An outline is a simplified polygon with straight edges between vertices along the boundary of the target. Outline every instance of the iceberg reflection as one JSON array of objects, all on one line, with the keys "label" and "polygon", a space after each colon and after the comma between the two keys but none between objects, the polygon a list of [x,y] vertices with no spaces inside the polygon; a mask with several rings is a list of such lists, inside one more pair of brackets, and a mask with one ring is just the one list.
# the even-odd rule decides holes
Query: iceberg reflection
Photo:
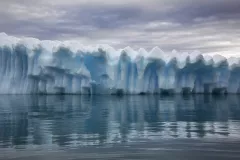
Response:
[{"label": "iceberg reflection", "polygon": [[19,146],[23,147],[42,146],[54,147],[61,146],[66,146],[75,147],[83,145],[95,145],[143,141],[151,139],[154,140],[165,138],[225,138],[239,138],[240,126],[240,101],[239,96],[235,95],[221,96],[204,95],[168,96],[125,96],[121,97],[115,96],[89,96],[67,95],[1,95],[0,100],[0,147],[8,147]]}]

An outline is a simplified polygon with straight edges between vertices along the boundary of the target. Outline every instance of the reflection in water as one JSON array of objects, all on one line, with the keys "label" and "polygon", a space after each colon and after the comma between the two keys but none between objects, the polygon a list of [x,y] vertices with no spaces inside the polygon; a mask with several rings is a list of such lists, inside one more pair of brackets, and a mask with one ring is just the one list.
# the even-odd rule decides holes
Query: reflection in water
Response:
[{"label": "reflection in water", "polygon": [[234,95],[216,97],[208,95],[182,96],[165,97],[153,96],[126,96],[122,97],[108,96],[90,96],[68,95],[62,96],[50,95],[46,96],[14,95],[0,95],[0,148],[5,147],[14,147],[19,146],[24,147],[43,146],[47,146],[52,148],[56,146],[62,146],[75,147],[83,145],[93,145],[117,143],[146,141],[150,139],[156,140],[163,138],[225,138],[237,138],[240,131],[240,100],[238,96]]}]

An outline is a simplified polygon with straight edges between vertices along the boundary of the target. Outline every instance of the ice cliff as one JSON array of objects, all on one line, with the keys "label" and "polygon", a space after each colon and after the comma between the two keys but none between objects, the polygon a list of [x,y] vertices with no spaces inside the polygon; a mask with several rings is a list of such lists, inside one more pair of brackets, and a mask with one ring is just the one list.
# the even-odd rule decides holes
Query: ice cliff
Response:
[{"label": "ice cliff", "polygon": [[88,46],[84,46],[77,42],[73,41],[42,41],[32,38],[18,38],[6,35],[5,33],[0,33],[0,93],[3,94],[95,94],[163,94],[182,93],[186,94],[191,93],[214,93],[218,94],[231,93],[240,93],[240,57],[226,57],[223,55],[217,55],[211,56],[195,51],[191,53],[180,53],[174,50],[170,53],[164,53],[160,48],[156,47],[149,52],[142,48],[136,51],[128,47],[118,50],[106,45],[101,45],[93,47]]}]

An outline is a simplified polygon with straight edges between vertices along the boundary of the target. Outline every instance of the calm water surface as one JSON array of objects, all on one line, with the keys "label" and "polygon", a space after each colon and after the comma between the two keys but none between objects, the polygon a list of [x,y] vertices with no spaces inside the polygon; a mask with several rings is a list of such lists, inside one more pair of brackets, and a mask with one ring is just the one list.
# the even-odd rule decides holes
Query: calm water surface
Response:
[{"label": "calm water surface", "polygon": [[72,149],[89,146],[109,146],[118,144],[123,145],[128,145],[140,143],[159,142],[169,140],[173,142],[181,139],[186,141],[193,140],[199,141],[212,140],[219,142],[226,141],[238,141],[240,138],[240,97],[235,95],[221,96],[200,95],[190,96],[182,96],[178,95],[169,97],[153,96],[125,96],[121,97],[111,96],[90,96],[68,95],[63,96],[57,95],[42,96],[18,95],[0,95],[0,150],[20,150],[37,149],[43,151],[47,150]]}]

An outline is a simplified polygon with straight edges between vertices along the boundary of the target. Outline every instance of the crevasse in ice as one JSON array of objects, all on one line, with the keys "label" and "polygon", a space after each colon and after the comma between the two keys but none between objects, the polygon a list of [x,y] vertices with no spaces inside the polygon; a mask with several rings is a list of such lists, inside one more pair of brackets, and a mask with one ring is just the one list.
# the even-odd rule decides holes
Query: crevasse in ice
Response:
[{"label": "crevasse in ice", "polygon": [[0,93],[3,94],[90,94],[150,94],[193,93],[215,93],[219,94],[230,93],[240,93],[240,57],[226,57],[222,55],[217,55],[211,56],[195,51],[191,53],[180,53],[174,50],[170,53],[164,53],[160,48],[156,47],[149,52],[142,48],[136,51],[128,47],[122,49],[116,50],[107,45],[99,45],[94,47],[88,46],[84,46],[75,41],[42,41],[32,38],[18,38],[6,35],[5,33],[0,33]]}]

